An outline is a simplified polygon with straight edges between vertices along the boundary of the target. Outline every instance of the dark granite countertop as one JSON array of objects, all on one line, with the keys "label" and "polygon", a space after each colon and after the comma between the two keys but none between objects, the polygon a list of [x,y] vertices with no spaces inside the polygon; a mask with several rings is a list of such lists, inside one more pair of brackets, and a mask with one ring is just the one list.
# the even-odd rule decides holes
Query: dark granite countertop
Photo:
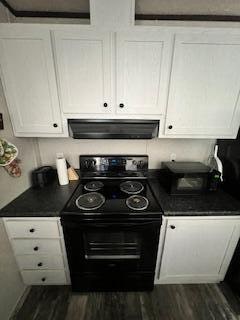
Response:
[{"label": "dark granite countertop", "polygon": [[217,216],[236,215],[240,215],[240,202],[225,192],[221,190],[215,192],[199,195],[173,196],[169,195],[161,186],[159,179],[153,176],[149,181],[153,191],[163,211],[165,216]]},{"label": "dark granite countertop", "polygon": [[19,196],[3,208],[0,211],[0,217],[54,217],[59,216],[60,211],[63,209],[68,200],[71,196],[76,188],[79,182],[77,181],[73,181],[68,184],[64,186],[60,186],[56,180],[54,183],[43,188],[29,188]]},{"label": "dark granite countertop", "polygon": [[[203,195],[191,196],[169,196],[160,185],[159,176],[159,170],[149,170],[149,181],[153,191],[163,210],[166,216],[198,216],[202,215],[206,216],[235,215],[240,215],[240,202],[221,190],[216,192]],[[43,188],[30,188],[15,199],[6,206],[0,210],[0,217],[57,217],[75,190],[79,182],[80,181],[71,182],[65,186],[60,186],[56,180],[54,183]]]}]

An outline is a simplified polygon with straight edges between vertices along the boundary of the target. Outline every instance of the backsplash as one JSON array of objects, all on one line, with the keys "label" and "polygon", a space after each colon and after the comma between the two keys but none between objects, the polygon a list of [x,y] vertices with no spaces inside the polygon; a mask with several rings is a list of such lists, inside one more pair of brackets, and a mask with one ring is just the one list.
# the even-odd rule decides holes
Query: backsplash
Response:
[{"label": "backsplash", "polygon": [[142,140],[75,140],[70,138],[60,139],[49,139],[39,138],[38,140],[41,159],[43,165],[55,165],[56,152],[63,152],[65,156],[72,166],[79,169],[79,155],[88,154],[145,154],[149,155],[149,167],[152,169],[161,168],[161,161],[169,161],[172,154],[176,154],[176,161],[200,161],[206,163],[213,149],[216,140],[194,139],[164,139]]}]

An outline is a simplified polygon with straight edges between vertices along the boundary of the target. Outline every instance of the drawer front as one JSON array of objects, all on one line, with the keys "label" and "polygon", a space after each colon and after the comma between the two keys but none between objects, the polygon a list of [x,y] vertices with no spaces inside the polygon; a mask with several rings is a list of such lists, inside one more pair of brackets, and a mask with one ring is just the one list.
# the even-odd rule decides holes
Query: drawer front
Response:
[{"label": "drawer front", "polygon": [[37,255],[42,254],[48,254],[61,255],[61,247],[60,240],[58,239],[15,239],[11,240],[12,244],[15,255],[33,254]]},{"label": "drawer front", "polygon": [[25,284],[32,285],[37,284],[35,285],[40,285],[63,284],[67,284],[65,272],[64,270],[50,270],[32,271],[28,271],[26,270],[21,272],[22,277]]},{"label": "drawer front", "polygon": [[41,255],[20,255],[16,256],[20,269],[34,269],[38,270],[49,269],[64,269],[64,265],[62,256],[58,255],[43,255],[39,254]]},{"label": "drawer front", "polygon": [[25,220],[19,221],[13,220],[9,220],[6,222],[10,237],[13,238],[57,238],[60,236],[59,233],[58,225],[57,221],[42,221],[36,220],[32,219],[34,220]]}]

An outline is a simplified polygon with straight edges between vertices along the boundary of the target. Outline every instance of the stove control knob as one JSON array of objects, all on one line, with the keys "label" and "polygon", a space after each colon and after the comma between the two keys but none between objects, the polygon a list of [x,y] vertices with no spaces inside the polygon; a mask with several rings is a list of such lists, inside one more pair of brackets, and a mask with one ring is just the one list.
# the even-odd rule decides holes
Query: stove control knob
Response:
[{"label": "stove control knob", "polygon": [[145,163],[144,162],[143,160],[140,160],[138,163],[139,168],[144,168]]},{"label": "stove control knob", "polygon": [[93,167],[96,165],[96,160],[92,159],[94,160],[89,161],[91,162],[90,166]]},{"label": "stove control knob", "polygon": [[84,166],[85,168],[89,168],[89,160],[85,160],[84,162]]},{"label": "stove control knob", "polygon": [[94,167],[94,166],[96,163],[96,161],[91,159],[88,159],[84,161],[84,165],[86,168],[90,168]]},{"label": "stove control knob", "polygon": [[137,161],[135,159],[134,161],[133,159],[132,164],[136,166],[137,165]]}]

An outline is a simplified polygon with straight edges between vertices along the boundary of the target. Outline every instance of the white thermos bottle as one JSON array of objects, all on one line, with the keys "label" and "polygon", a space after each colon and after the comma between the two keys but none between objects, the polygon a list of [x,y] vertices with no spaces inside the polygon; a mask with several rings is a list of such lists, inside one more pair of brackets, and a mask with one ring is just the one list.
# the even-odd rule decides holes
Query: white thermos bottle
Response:
[{"label": "white thermos bottle", "polygon": [[57,172],[59,181],[60,186],[61,185],[65,185],[69,184],[68,174],[67,169],[66,159],[64,158],[63,154],[57,154],[56,163]]}]

